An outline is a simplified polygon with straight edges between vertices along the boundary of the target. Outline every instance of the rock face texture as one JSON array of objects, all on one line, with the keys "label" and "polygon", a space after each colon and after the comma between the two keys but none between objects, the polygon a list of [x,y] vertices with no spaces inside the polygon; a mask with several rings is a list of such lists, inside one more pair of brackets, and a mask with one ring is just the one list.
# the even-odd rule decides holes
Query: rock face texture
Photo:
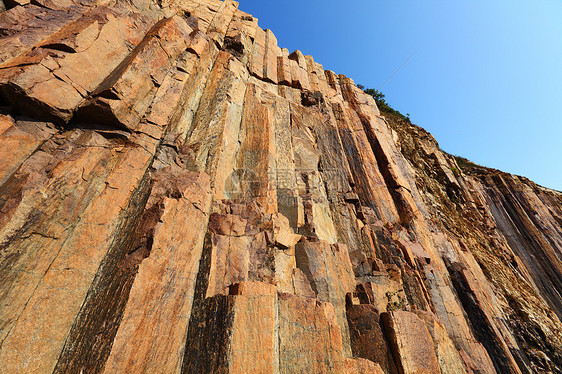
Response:
[{"label": "rock face texture", "polygon": [[0,355],[0,372],[7,373],[401,373],[562,373],[562,193],[540,187],[526,179],[471,164],[442,152],[429,133],[391,114],[381,115],[373,99],[356,87],[351,79],[323,69],[312,57],[280,48],[272,31],[259,28],[257,20],[229,0],[129,1],[75,0],[0,1]]}]

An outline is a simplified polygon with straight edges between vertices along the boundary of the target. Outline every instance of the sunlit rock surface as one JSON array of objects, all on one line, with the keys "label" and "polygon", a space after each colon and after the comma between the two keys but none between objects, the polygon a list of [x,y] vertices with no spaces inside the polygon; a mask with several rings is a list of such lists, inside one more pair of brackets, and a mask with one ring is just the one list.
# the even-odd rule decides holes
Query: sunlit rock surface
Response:
[{"label": "sunlit rock surface", "polygon": [[542,188],[524,178],[481,167],[443,153],[431,135],[399,117],[380,113],[375,102],[348,78],[323,69],[312,57],[280,48],[272,31],[259,28],[257,19],[239,10],[237,2],[225,0],[144,1],[4,0],[0,4],[0,296],[0,372],[5,373],[143,373],[562,373],[562,193]]}]

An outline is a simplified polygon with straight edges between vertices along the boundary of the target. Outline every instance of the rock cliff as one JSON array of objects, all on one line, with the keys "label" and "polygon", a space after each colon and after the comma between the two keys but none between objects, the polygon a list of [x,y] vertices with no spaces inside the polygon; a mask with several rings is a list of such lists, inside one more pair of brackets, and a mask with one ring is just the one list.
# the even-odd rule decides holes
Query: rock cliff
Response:
[{"label": "rock cliff", "polygon": [[229,0],[116,0],[3,0],[0,4],[0,316],[0,373],[131,373],[562,373],[562,193],[538,186],[524,178],[481,167],[442,152],[430,134],[395,115],[381,115],[374,100],[356,87],[351,79],[326,70],[310,56],[280,48],[272,31],[259,28],[257,20]]}]

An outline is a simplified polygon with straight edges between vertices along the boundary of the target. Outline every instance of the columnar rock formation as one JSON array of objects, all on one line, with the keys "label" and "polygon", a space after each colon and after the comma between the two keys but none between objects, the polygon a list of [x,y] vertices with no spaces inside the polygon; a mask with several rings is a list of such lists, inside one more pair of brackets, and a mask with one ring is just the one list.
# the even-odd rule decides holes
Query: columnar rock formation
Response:
[{"label": "columnar rock formation", "polygon": [[139,373],[561,373],[562,361],[562,194],[538,186],[523,178],[463,163],[441,151],[432,136],[395,116],[382,116],[373,99],[356,87],[351,79],[326,70],[310,56],[280,48],[273,33],[229,0],[132,1],[62,0],[4,0],[0,20],[0,368],[0,372]]}]

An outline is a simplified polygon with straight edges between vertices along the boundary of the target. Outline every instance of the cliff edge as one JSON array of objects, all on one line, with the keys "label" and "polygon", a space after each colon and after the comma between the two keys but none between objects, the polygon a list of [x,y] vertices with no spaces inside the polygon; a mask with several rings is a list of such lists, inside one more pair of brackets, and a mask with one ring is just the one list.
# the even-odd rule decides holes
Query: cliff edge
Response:
[{"label": "cliff edge", "polygon": [[237,2],[228,0],[132,1],[80,0],[3,0],[0,4],[0,208],[0,372],[138,373],[562,373],[562,193],[543,188],[526,179],[478,166],[444,153],[430,134],[400,117],[380,113],[374,100],[348,78],[325,69],[310,56],[280,48],[272,31],[259,28],[257,19],[239,10]]}]

